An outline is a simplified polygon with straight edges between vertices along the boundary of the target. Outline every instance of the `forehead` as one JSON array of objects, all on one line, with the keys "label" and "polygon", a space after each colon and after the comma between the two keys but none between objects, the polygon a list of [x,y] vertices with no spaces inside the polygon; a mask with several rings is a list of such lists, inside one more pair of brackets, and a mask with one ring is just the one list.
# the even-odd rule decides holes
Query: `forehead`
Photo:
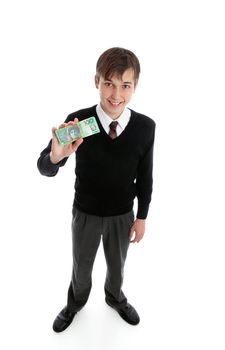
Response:
[{"label": "forehead", "polygon": [[105,80],[109,80],[115,82],[127,82],[134,83],[134,73],[133,69],[129,68],[131,69],[127,69],[122,75],[116,72],[114,73],[109,77],[105,77]]}]

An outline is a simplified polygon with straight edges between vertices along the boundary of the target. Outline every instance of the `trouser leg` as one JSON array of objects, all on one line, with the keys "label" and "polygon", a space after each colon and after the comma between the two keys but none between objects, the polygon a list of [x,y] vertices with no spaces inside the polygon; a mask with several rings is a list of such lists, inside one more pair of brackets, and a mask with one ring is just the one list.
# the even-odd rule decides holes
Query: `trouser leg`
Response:
[{"label": "trouser leg", "polygon": [[86,303],[88,299],[90,292],[92,284],[92,279],[91,277],[92,273],[93,265],[97,251],[101,238],[101,234],[100,230],[101,224],[101,218],[96,216],[88,215],[77,210],[72,221],[73,264],[72,277],[68,292],[67,307],[72,311],[79,311]]},{"label": "trouser leg", "polygon": [[103,245],[107,266],[107,271],[105,283],[105,291],[106,299],[112,306],[119,307],[124,305],[128,302],[122,290],[124,267],[125,262],[129,245],[129,237],[128,237],[131,226],[133,224],[134,218],[133,211],[126,214],[108,218],[105,218],[107,221],[105,226],[106,228],[103,233]]}]

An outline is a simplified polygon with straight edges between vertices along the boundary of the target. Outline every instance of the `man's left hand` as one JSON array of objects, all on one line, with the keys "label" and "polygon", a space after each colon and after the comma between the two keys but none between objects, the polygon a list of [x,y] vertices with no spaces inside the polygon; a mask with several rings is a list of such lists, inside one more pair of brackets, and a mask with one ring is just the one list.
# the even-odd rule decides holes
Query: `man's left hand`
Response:
[{"label": "man's left hand", "polygon": [[143,219],[136,219],[133,224],[131,228],[129,233],[129,237],[130,243],[134,243],[137,242],[137,243],[143,238],[145,231],[145,220]]}]

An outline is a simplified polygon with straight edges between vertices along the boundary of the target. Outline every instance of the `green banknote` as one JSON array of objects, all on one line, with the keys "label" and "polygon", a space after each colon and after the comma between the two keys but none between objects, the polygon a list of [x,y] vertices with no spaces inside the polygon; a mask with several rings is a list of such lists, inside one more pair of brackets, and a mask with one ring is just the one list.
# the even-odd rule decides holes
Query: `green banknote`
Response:
[{"label": "green banknote", "polygon": [[100,132],[97,122],[95,118],[96,117],[91,117],[77,123],[77,124],[62,128],[57,129],[55,132],[59,142],[61,145],[65,145],[73,142],[80,138],[84,138],[95,134]]}]

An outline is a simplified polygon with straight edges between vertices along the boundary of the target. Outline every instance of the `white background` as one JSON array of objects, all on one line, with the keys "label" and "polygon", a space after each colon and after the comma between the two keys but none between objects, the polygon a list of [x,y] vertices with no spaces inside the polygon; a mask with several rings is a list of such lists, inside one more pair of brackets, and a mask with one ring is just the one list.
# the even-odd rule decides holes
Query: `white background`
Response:
[{"label": "white background", "polygon": [[[225,190],[224,152],[225,148],[224,133],[225,60],[224,37],[225,29],[223,1],[192,0],[186,1],[84,1],[24,1],[1,1],[0,12],[1,53],[0,57],[1,173],[0,304],[1,349],[74,349],[111,350],[130,349],[175,350],[224,349],[225,303],[224,268],[225,264],[224,213]],[[64,333],[56,334],[52,331],[52,322],[64,305],[71,274],[71,235],[70,230],[74,175],[74,162],[72,157],[55,178],[46,178],[37,173],[36,162],[39,154],[51,138],[51,127],[59,125],[70,112],[99,103],[98,92],[94,86],[95,61],[103,51],[112,46],[121,46],[133,50],[140,59],[142,71],[138,87],[130,107],[153,118],[157,125],[154,159],[154,192],[144,240],[130,248],[125,271],[124,291],[141,316],[141,323],[136,327],[128,326],[104,301],[105,263],[101,246],[94,267],[92,292],[87,305],[76,317],[73,324]]]}]

